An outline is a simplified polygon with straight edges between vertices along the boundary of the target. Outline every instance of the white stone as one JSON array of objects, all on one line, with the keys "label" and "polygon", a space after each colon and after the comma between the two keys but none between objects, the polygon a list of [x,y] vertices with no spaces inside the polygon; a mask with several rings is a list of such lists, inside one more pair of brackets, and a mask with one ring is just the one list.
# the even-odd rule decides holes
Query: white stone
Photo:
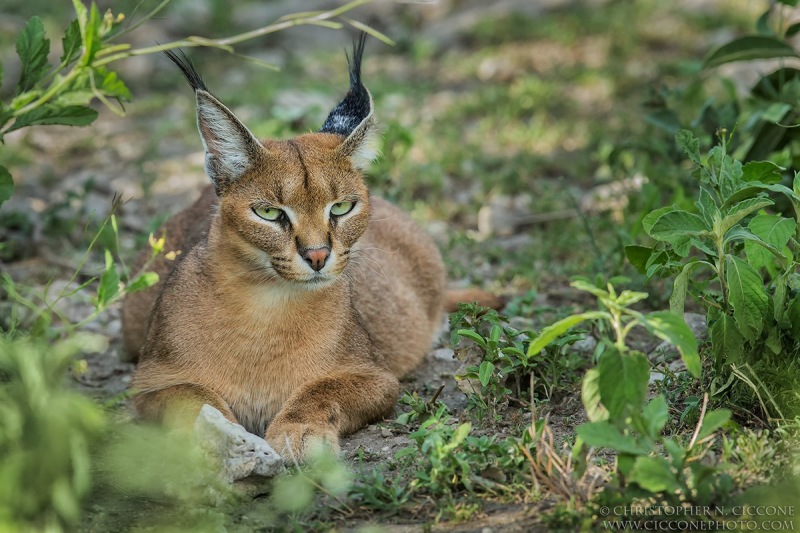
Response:
[{"label": "white stone", "polygon": [[240,425],[231,422],[225,418],[219,410],[207,404],[202,407],[200,414],[195,422],[194,429],[202,447],[219,466],[221,478],[228,483],[254,476],[272,477],[284,471],[283,461],[264,439],[248,432]]}]

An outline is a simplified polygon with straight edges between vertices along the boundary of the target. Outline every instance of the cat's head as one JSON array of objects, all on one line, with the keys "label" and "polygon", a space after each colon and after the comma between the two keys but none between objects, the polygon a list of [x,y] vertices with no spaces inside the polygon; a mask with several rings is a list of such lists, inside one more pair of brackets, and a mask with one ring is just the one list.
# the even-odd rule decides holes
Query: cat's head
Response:
[{"label": "cat's head", "polygon": [[223,231],[237,257],[255,271],[261,269],[272,278],[311,288],[324,286],[335,280],[347,265],[352,248],[367,228],[370,213],[369,194],[361,173],[376,155],[377,129],[374,119],[371,95],[362,83],[360,69],[365,38],[362,34],[348,60],[350,71],[350,88],[344,99],[333,109],[319,132],[302,135],[288,141],[259,141],[231,111],[210,93],[192,65],[183,55],[167,54],[182,71],[196,92],[198,126],[205,149],[206,170],[219,196],[219,213]]}]

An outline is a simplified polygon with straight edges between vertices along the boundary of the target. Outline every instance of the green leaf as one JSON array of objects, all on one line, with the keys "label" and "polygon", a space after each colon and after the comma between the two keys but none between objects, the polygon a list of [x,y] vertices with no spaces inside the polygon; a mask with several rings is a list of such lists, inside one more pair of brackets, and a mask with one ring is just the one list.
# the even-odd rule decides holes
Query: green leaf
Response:
[{"label": "green leaf", "polygon": [[528,356],[538,355],[545,347],[558,337],[563,334],[576,325],[586,320],[609,318],[607,314],[602,312],[587,312],[576,315],[573,315],[559,321],[543,329],[540,333],[538,337],[531,341],[527,351]]},{"label": "green leaf", "polygon": [[769,298],[765,290],[763,281],[759,273],[747,263],[735,256],[726,255],[725,260],[726,270],[725,274],[729,301],[733,309],[733,317],[742,335],[749,341],[755,341],[761,334],[769,304]]},{"label": "green leaf", "polygon": [[776,355],[780,354],[783,349],[778,328],[774,325],[770,325],[767,329],[768,332],[766,340],[764,342],[765,346],[772,351],[772,353]]},{"label": "green leaf", "polygon": [[629,245],[624,247],[625,254],[628,260],[640,274],[645,274],[647,262],[652,254],[654,248],[637,245]]},{"label": "green leaf", "polygon": [[645,325],[647,329],[660,338],[669,342],[677,348],[690,374],[699,378],[701,371],[701,365],[698,352],[697,342],[691,330],[686,324],[682,316],[666,311],[645,314]]},{"label": "green leaf", "polygon": [[782,171],[785,169],[769,161],[751,161],[743,166],[743,180],[749,182],[757,181],[768,184],[775,183],[780,183],[782,179]]},{"label": "green leaf", "polygon": [[443,452],[451,452],[457,448],[464,440],[468,436],[471,429],[471,423],[467,422],[460,425],[455,431],[449,443],[443,446],[442,449]]},{"label": "green leaf", "polygon": [[159,279],[159,275],[154,272],[144,272],[126,286],[126,292],[128,294],[144,290],[158,283]]},{"label": "green leaf", "polygon": [[577,434],[587,445],[599,448],[609,448],[619,452],[637,455],[647,453],[647,449],[637,442],[633,436],[623,434],[619,429],[608,422],[604,421],[600,421],[581,424],[576,429]]},{"label": "green leaf", "polygon": [[698,166],[702,165],[699,150],[699,141],[690,130],[682,130],[676,134],[676,142],[681,149],[687,156],[693,162]]},{"label": "green leaf", "polygon": [[793,190],[794,194],[800,197],[800,173],[796,173],[793,182]]},{"label": "green leaf", "polygon": [[592,422],[608,420],[609,414],[601,402],[599,387],[599,372],[597,368],[592,368],[587,370],[583,378],[581,394],[583,404],[588,418]]},{"label": "green leaf", "polygon": [[696,205],[705,223],[709,227],[713,227],[715,221],[721,219],[721,214],[714,199],[713,198],[706,188],[701,186],[698,200],[695,205]]},{"label": "green leaf", "polygon": [[681,488],[679,483],[667,460],[662,457],[651,457],[641,456],[636,458],[632,471],[629,477],[629,481],[637,484],[644,489],[654,493],[668,492],[673,493]]},{"label": "green leaf", "polygon": [[[762,121],[778,125],[782,124],[785,120],[789,112],[794,108],[789,104],[781,102],[777,102],[772,104],[771,104],[761,113],[760,117]],[[774,183],[776,181],[770,181]]]},{"label": "green leaf", "polygon": [[685,264],[674,280],[672,293],[669,299],[670,307],[670,311],[678,316],[683,316],[685,308],[685,301],[688,287],[689,277],[692,269],[701,262],[696,261],[692,261]]},{"label": "green leaf", "polygon": [[732,205],[725,214],[720,226],[720,233],[724,235],[741,220],[750,214],[764,207],[775,204],[768,198],[759,197],[747,199]]},{"label": "green leaf", "polygon": [[97,87],[104,95],[126,101],[130,101],[132,96],[128,88],[118,77],[116,73],[107,69],[101,68],[94,69]]},{"label": "green leaf", "polygon": [[13,179],[9,171],[4,166],[0,166],[0,205],[6,201],[12,196],[14,188],[14,184]]},{"label": "green leaf", "polygon": [[733,318],[727,314],[722,316],[710,327],[710,336],[712,347],[712,354],[717,365],[730,364],[737,363],[741,358],[744,352],[745,339],[739,331]]},{"label": "green leaf", "polygon": [[727,207],[747,198],[751,198],[766,191],[776,192],[786,195],[792,202],[800,202],[800,193],[797,194],[786,186],[779,184],[763,184],[756,182],[747,183],[730,196],[725,202],[723,207]]},{"label": "green leaf", "polygon": [[648,294],[644,292],[625,290],[616,298],[616,302],[618,305],[627,307],[632,305],[647,298]]},{"label": "green leaf", "polygon": [[492,377],[495,368],[494,364],[488,361],[484,361],[480,364],[479,371],[479,379],[482,386],[485,387],[488,385]]},{"label": "green leaf", "polygon": [[96,54],[102,46],[102,40],[100,34],[100,27],[103,20],[96,5],[93,1],[89,10],[89,17],[87,23],[82,29],[82,39],[85,50],[84,57],[84,64],[89,65],[93,61]]},{"label": "green leaf", "polygon": [[674,210],[675,207],[667,206],[652,211],[645,216],[642,220],[642,224],[645,231],[649,236],[652,227],[659,218],[663,215]]},{"label": "green leaf", "polygon": [[97,306],[102,308],[110,302],[119,292],[119,285],[120,279],[110,251],[105,250],[105,270],[101,276],[97,294],[96,302]]},{"label": "green leaf", "polygon": [[722,146],[716,145],[708,153],[707,164],[704,169],[708,174],[708,178],[709,182],[718,186],[721,198],[727,197],[740,186],[743,171],[741,162],[734,159],[726,153]]},{"label": "green leaf", "polygon": [[675,209],[660,216],[652,226],[648,234],[655,239],[670,242],[676,238],[684,238],[690,236],[698,236],[707,233],[711,228],[705,223],[701,217],[683,210]]},{"label": "green leaf", "polygon": [[485,349],[486,347],[486,341],[481,335],[476,332],[472,330],[466,329],[460,329],[456,331],[458,336],[469,338],[480,346]]},{"label": "green leaf", "polygon": [[[748,260],[755,269],[771,265],[770,254],[776,258],[781,265],[785,265],[787,258],[777,248],[763,240],[749,230],[737,225],[729,231],[724,241],[725,245],[732,242],[741,241],[745,242],[745,249],[747,253]],[[766,257],[766,261],[762,264],[758,264],[750,259],[751,257],[756,258],[758,253],[764,253]]]},{"label": "green leaf", "polygon": [[67,65],[73,61],[80,53],[82,45],[80,27],[78,20],[76,19],[71,22],[66,31],[62,39],[62,44],[63,52],[60,60],[60,64]]},{"label": "green leaf", "polygon": [[731,411],[727,409],[718,409],[706,413],[701,426],[698,436],[698,441],[710,435],[725,424],[731,417]]},{"label": "green leaf", "polygon": [[681,315],[685,312],[685,302],[688,286],[688,272],[687,267],[690,265],[686,265],[676,277],[673,284],[673,289],[669,299],[670,309],[671,312]]},{"label": "green leaf", "polygon": [[794,219],[782,217],[778,215],[758,215],[751,220],[748,226],[751,232],[757,236],[765,243],[775,248],[775,252],[771,250],[765,250],[763,246],[758,246],[757,243],[745,242],[745,251],[749,262],[756,269],[765,267],[773,262],[772,252],[779,255],[795,232],[796,224]]},{"label": "green leaf", "polygon": [[795,50],[790,44],[783,40],[775,37],[760,35],[752,35],[738,38],[711,51],[704,60],[704,69],[712,68],[727,63],[746,60],[767,59],[782,57],[797,57]]},{"label": "green leaf", "polygon": [[625,417],[630,410],[636,410],[640,409],[645,399],[649,378],[650,365],[646,357],[638,351],[623,355],[617,349],[608,349],[603,354],[597,366],[599,374],[598,384],[601,400],[608,411],[612,420],[618,420]]},{"label": "green leaf", "polygon": [[50,48],[50,42],[45,36],[45,31],[41,20],[38,16],[34,16],[28,22],[25,28],[18,36],[16,42],[16,48],[22,69],[17,87],[17,95],[32,89],[45,74],[49,68],[47,60]]},{"label": "green leaf", "polygon": [[800,31],[800,22],[795,22],[788,26],[784,36],[785,38],[789,38],[793,37],[799,33]]},{"label": "green leaf", "polygon": [[672,462],[673,467],[680,469],[686,456],[686,450],[680,445],[670,438],[664,438],[662,441],[664,448],[669,455]]},{"label": "green leaf", "polygon": [[95,110],[85,106],[59,106],[50,104],[46,104],[27,113],[18,117],[16,121],[8,131],[13,131],[25,127],[37,125],[54,125],[85,126],[91,123],[97,118],[98,114]]},{"label": "green leaf", "polygon": [[758,33],[762,35],[774,35],[769,23],[770,16],[772,12],[771,5],[758,19],[756,23],[756,28]]},{"label": "green leaf", "polygon": [[642,413],[642,415],[646,425],[647,433],[652,439],[656,439],[664,428],[669,418],[669,410],[667,402],[663,395],[657,396],[646,405]]}]

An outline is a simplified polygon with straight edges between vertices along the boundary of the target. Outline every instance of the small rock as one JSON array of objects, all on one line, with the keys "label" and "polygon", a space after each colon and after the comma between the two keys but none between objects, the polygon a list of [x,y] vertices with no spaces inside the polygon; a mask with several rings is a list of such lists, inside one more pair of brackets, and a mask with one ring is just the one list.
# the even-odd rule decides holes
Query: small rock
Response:
[{"label": "small rock", "polygon": [[385,452],[390,450],[390,447],[388,446],[384,446],[380,449]]},{"label": "small rock", "polygon": [[380,432],[382,437],[387,438],[389,438],[393,436],[393,434],[390,430],[386,428],[382,428]]},{"label": "small rock", "polygon": [[694,313],[684,313],[684,319],[685,321],[698,341],[708,339],[708,329],[705,315]]},{"label": "small rock", "polygon": [[478,213],[478,233],[483,239],[493,236],[509,237],[513,234],[519,220],[524,215],[530,212],[531,195],[519,195],[514,197],[499,195],[490,199],[488,203],[481,207]]},{"label": "small rock", "polygon": [[283,460],[269,445],[265,440],[246,431],[242,426],[228,421],[219,410],[207,404],[202,407],[194,426],[195,434],[199,437],[201,445],[211,457],[218,462],[222,479],[229,483],[252,476],[272,477],[284,471]]},{"label": "small rock", "polygon": [[576,351],[582,354],[593,354],[595,349],[597,345],[597,340],[593,336],[589,335],[582,339],[572,344],[572,348]]},{"label": "small rock", "polygon": [[450,348],[439,348],[441,349],[434,350],[431,354],[434,359],[448,361],[454,361],[454,351]]}]

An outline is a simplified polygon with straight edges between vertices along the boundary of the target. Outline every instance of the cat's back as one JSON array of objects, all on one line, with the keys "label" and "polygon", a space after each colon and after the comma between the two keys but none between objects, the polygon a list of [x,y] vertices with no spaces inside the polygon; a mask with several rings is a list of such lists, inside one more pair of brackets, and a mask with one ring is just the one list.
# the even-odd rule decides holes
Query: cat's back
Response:
[{"label": "cat's back", "polygon": [[348,274],[351,280],[353,305],[364,318],[364,322],[377,349],[383,352],[395,376],[403,375],[418,364],[420,355],[427,351],[439,326],[446,281],[445,269],[439,250],[429,235],[412,220],[410,216],[389,202],[372,196],[372,211],[368,229],[354,250]]}]

